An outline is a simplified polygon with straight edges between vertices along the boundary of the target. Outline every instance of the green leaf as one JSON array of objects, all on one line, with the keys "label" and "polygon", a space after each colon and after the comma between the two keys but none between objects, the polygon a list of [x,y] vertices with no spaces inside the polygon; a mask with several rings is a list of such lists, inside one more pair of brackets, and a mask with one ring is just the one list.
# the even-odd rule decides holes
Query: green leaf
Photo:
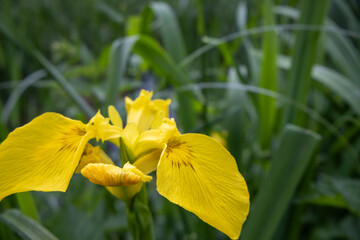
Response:
[{"label": "green leaf", "polygon": [[29,46],[29,42],[26,42],[21,39],[13,34],[12,30],[10,30],[0,19],[0,32],[7,38],[15,44],[19,46],[34,57],[50,74],[57,82],[74,102],[76,103],[81,110],[89,116],[94,116],[95,112],[92,108],[76,91],[68,82],[58,69],[38,50],[34,47]]},{"label": "green leaf", "polygon": [[159,21],[160,27],[161,38],[163,39],[165,49],[176,63],[178,63],[186,57],[186,51],[182,33],[180,27],[178,23],[176,14],[168,4],[164,2],[152,2],[149,6],[152,10]]},{"label": "green leaf", "polygon": [[18,210],[13,209],[11,210],[6,210],[4,213],[0,214],[0,221],[9,227],[17,234],[24,239],[33,240],[53,240],[58,239],[44,227],[40,224],[29,217],[25,216]]},{"label": "green leaf", "polygon": [[13,109],[14,109],[16,103],[26,89],[38,81],[46,76],[46,72],[43,70],[39,70],[31,74],[21,81],[17,86],[12,92],[6,103],[3,108],[1,116],[1,120],[5,123],[7,123],[11,114]]},{"label": "green leaf", "polygon": [[[263,53],[264,57],[263,59],[259,87],[273,91],[277,91],[278,88],[277,83],[277,68],[276,61],[278,52],[278,48],[277,33],[274,31],[269,31],[264,34],[263,47]],[[262,148],[268,148],[271,142],[275,121],[277,109],[276,108],[276,101],[273,99],[263,95],[259,95],[258,102],[260,123],[258,132]],[[264,23],[265,26],[275,25],[275,19],[274,15],[272,11],[272,0],[266,0],[263,5],[263,9]]]},{"label": "green leaf", "polygon": [[[311,80],[310,76],[313,65],[315,62],[316,53],[318,48],[318,40],[321,32],[316,31],[298,31],[296,35],[296,41],[292,58],[292,66],[288,77],[289,83],[287,90],[289,97],[302,104],[306,103],[309,87],[310,89]],[[329,0],[323,0],[313,1],[311,0],[302,1],[300,24],[311,25],[315,25],[317,26],[322,25],[326,16]],[[303,115],[297,115],[300,113],[293,108],[289,107],[285,109],[284,119],[284,123],[294,123],[303,124]]]},{"label": "green leaf", "polygon": [[134,240],[154,240],[155,236],[153,220],[151,212],[148,205],[148,200],[146,191],[146,187],[144,184],[141,190],[132,200],[131,203],[126,205],[126,211],[128,223],[128,227],[131,233]]},{"label": "green leaf", "polygon": [[124,22],[124,18],[120,13],[110,6],[104,2],[100,1],[96,2],[96,5],[99,11],[100,11],[106,16],[110,19],[114,21],[115,23],[120,24]]},{"label": "green leaf", "polygon": [[335,207],[347,209],[353,213],[360,216],[360,179],[353,179],[334,177],[335,176],[322,175],[314,187],[314,191],[308,196],[300,200],[310,203],[318,205]]},{"label": "green leaf", "polygon": [[31,192],[20,192],[22,193],[17,193],[16,196],[17,201],[22,212],[24,214],[28,216],[37,221],[39,221],[39,219],[37,209],[35,203],[31,194]]},{"label": "green leaf", "polygon": [[[311,75],[312,78],[332,91],[342,98],[344,102],[348,103],[350,107],[354,110],[354,112],[360,116],[360,106],[358,103],[360,100],[360,87],[354,84],[351,80],[332,69],[321,65],[315,65],[312,70]],[[291,67],[292,63],[290,58],[283,55],[279,55],[278,58],[277,65],[281,68],[287,70]],[[261,54],[258,52],[254,54],[261,58]]]},{"label": "green leaf", "polygon": [[119,88],[121,86],[121,82],[123,81],[127,64],[134,45],[139,38],[138,36],[125,37],[127,38],[115,40],[112,44],[110,51],[110,57],[108,70],[107,89],[106,99],[104,108],[107,108],[107,106],[115,104]]},{"label": "green leaf", "polygon": [[[294,195],[295,191],[301,180],[319,144],[321,137],[317,134],[311,131],[292,125],[287,125],[279,142],[279,147],[276,151],[272,159],[270,169],[260,188],[255,200],[251,207],[250,214],[243,231],[242,239],[249,240],[271,240],[290,202]],[[258,229],[261,225],[261,230]]]},{"label": "green leaf", "polygon": [[[243,130],[246,129],[248,121],[247,116],[246,109],[252,105],[248,99],[246,91],[240,91],[236,89],[229,87],[226,92],[226,101],[228,105],[227,111],[232,108],[236,107],[236,111],[233,116],[226,121],[226,128],[228,131],[228,143],[227,141],[228,148],[231,153],[239,163],[242,156],[242,151],[246,144],[246,131]],[[229,84],[235,84],[240,83],[240,79],[233,68],[230,68],[227,80]]]},{"label": "green leaf", "polygon": [[247,21],[247,12],[248,12],[246,0],[241,0],[238,4],[236,11],[236,21],[237,27],[240,31],[244,29],[246,29]]}]

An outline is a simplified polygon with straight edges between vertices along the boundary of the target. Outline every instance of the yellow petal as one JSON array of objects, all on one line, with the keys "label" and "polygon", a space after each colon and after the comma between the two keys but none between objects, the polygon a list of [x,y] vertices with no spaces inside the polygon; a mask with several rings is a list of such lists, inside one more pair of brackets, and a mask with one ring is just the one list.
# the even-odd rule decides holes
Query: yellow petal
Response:
[{"label": "yellow petal", "polygon": [[33,190],[42,191],[66,191],[70,180],[79,161],[89,137],[85,131],[85,124],[79,121],[72,120],[56,113],[46,113],[34,119],[28,124],[14,130],[0,146],[0,200],[9,195],[14,193]]},{"label": "yellow petal", "polygon": [[129,156],[132,160],[134,156],[134,145],[139,135],[139,132],[137,127],[135,123],[128,123],[125,128],[122,135],[122,139],[126,147],[126,150],[129,155]]},{"label": "yellow petal", "polygon": [[144,132],[150,128],[154,128],[161,125],[163,118],[168,117],[168,107],[170,103],[170,100],[156,100],[152,101],[151,98],[154,93],[142,90],[138,98],[133,101],[129,97],[125,98],[125,104],[127,112],[127,123],[135,123],[137,126],[140,133]]},{"label": "yellow petal", "polygon": [[100,138],[103,142],[109,139],[119,138],[121,136],[122,130],[120,127],[114,126],[109,123],[109,118],[104,118],[101,114],[99,110],[96,115],[92,118],[86,126],[86,131],[91,137],[92,138],[96,138],[97,142]]},{"label": "yellow petal", "polygon": [[120,115],[114,106],[110,105],[108,108],[108,113],[111,121],[113,125],[114,125],[122,129],[123,129],[123,123]]},{"label": "yellow petal", "polygon": [[169,106],[171,102],[171,100],[169,99],[165,100],[159,99],[157,99],[153,101],[153,102],[157,109],[157,112],[151,124],[150,128],[153,129],[160,127],[164,120],[164,119],[169,117]]},{"label": "yellow petal", "polygon": [[87,164],[94,163],[101,163],[110,164],[114,165],[114,164],[110,157],[98,146],[95,147],[88,143],[86,146],[81,158],[80,162],[75,171],[75,173],[80,173],[80,172]]},{"label": "yellow petal", "polygon": [[174,119],[164,119],[164,120],[161,126],[156,129],[153,129],[146,131],[139,135],[137,139],[134,144],[134,157],[138,157],[143,154],[151,151],[155,149],[164,149],[164,144],[172,137],[176,136],[180,136],[180,134],[178,130],[177,129]]},{"label": "yellow petal", "polygon": [[156,170],[158,164],[162,151],[163,150],[154,150],[149,153],[145,154],[137,159],[134,163],[133,165],[139,169],[139,170],[145,174],[148,174]]},{"label": "yellow petal", "polygon": [[186,134],[170,139],[167,144],[167,148],[163,152],[157,170],[157,188],[159,193],[174,203],[179,205],[197,215],[202,220],[228,235],[231,239],[238,239],[244,222],[248,214],[249,208],[249,195],[246,183],[238,170],[235,160],[231,155],[221,144],[209,137],[199,134]]},{"label": "yellow petal", "polygon": [[90,163],[84,167],[81,171],[82,175],[87,178],[93,183],[101,185],[106,187],[110,187],[127,186],[134,185],[140,182],[147,182],[151,181],[152,177],[144,174],[135,167],[128,163],[125,164],[123,169],[114,165],[99,163]]}]

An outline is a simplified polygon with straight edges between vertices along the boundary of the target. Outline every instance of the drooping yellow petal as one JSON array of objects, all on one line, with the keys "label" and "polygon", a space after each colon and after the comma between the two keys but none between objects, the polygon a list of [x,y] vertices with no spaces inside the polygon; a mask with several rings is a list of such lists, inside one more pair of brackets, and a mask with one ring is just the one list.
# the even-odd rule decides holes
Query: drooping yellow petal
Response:
[{"label": "drooping yellow petal", "polygon": [[128,163],[125,164],[123,169],[114,165],[99,163],[90,163],[84,167],[81,171],[82,175],[87,178],[93,183],[101,185],[107,187],[112,187],[127,186],[134,185],[140,182],[147,182],[151,181],[152,177],[144,174],[139,170],[135,167]]},{"label": "drooping yellow petal", "polygon": [[90,138],[86,133],[85,128],[85,124],[79,121],[72,120],[56,113],[46,113],[34,119],[29,123],[14,130],[0,146],[0,200],[9,195],[14,193],[33,190],[40,191],[66,191],[70,180],[78,164],[86,144]]},{"label": "drooping yellow petal", "polygon": [[202,220],[228,235],[231,239],[238,239],[244,222],[248,214],[249,208],[249,195],[246,183],[238,170],[235,160],[227,150],[220,144],[211,138],[201,134],[186,134],[170,139],[167,144],[167,148],[163,152],[157,170],[157,186],[158,192],[172,202],[181,206],[197,215]]},{"label": "drooping yellow petal", "polygon": [[154,93],[143,90],[141,90],[138,98],[133,101],[129,97],[125,98],[125,105],[127,113],[127,124],[132,122],[136,124],[140,133],[141,133],[151,128],[161,125],[163,117],[168,117],[168,108],[171,100],[156,100],[152,101],[151,98]]},{"label": "drooping yellow petal", "polygon": [[123,124],[122,119],[120,115],[114,106],[110,105],[108,108],[108,111],[109,117],[113,125],[118,127],[122,129],[123,129]]},{"label": "drooping yellow petal", "polygon": [[81,157],[79,164],[76,169],[75,172],[76,173],[80,173],[81,170],[87,165],[91,163],[101,163],[114,165],[114,164],[110,157],[98,146],[95,147],[88,143],[86,146],[84,151]]}]

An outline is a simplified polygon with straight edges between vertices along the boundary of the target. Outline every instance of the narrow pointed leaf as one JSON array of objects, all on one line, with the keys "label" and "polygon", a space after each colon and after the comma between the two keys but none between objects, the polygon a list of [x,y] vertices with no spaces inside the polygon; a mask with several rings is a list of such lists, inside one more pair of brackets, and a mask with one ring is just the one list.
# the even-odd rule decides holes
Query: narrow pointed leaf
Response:
[{"label": "narrow pointed leaf", "polygon": [[[269,31],[264,34],[263,47],[263,51],[264,57],[263,59],[259,87],[266,89],[273,91],[277,91],[277,70],[276,61],[278,52],[277,33],[274,31]],[[270,144],[274,127],[275,120],[276,114],[276,103],[274,99],[268,97],[263,95],[259,95],[258,103],[260,124],[259,127],[259,135],[261,146],[264,148],[268,148]],[[263,5],[264,24],[265,26],[274,25],[275,21],[274,15],[272,11],[272,0],[266,0]]]},{"label": "narrow pointed leaf", "polygon": [[0,215],[0,221],[12,229],[13,231],[24,239],[31,240],[55,240],[59,238],[57,238],[43,226],[29,217],[23,215],[20,211],[16,210],[8,210],[1,214]]},{"label": "narrow pointed leaf", "polygon": [[180,62],[186,55],[185,45],[183,39],[182,33],[180,27],[178,23],[176,14],[168,4],[164,2],[151,2],[150,7],[153,11],[155,15],[158,19],[160,27],[161,36],[164,42],[164,47],[176,63]]},{"label": "narrow pointed leaf", "polygon": [[[266,178],[262,185],[251,208],[250,214],[244,229],[242,236],[244,240],[271,240],[290,202],[294,195],[295,191],[301,180],[318,146],[321,137],[317,134],[311,131],[292,125],[287,125],[284,130],[282,138],[280,140],[279,147],[273,156],[270,169]],[[259,231],[259,226],[262,229]]]}]

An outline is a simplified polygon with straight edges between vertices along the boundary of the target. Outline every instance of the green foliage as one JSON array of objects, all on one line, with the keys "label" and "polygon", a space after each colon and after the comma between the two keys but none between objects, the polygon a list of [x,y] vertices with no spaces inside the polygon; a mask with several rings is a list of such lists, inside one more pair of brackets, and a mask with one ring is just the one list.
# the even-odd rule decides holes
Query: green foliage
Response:
[{"label": "green foliage", "polygon": [[[360,203],[359,181],[360,117],[360,20],[357,2],[353,0],[319,0],[263,1],[237,0],[219,1],[211,0],[150,2],[127,0],[46,1],[42,0],[26,1],[1,0],[0,7],[0,141],[12,130],[44,112],[56,112],[85,121],[99,108],[105,116],[108,104],[114,104],[125,118],[123,96],[135,96],[140,89],[153,90],[155,97],[172,99],[170,112],[183,132],[200,132],[220,136],[236,159],[240,170],[247,182],[251,198],[250,215],[240,239],[359,239]],[[26,238],[40,234],[52,237],[45,227],[60,239],[129,239],[130,233],[126,221],[126,206],[116,200],[102,188],[89,184],[80,177],[74,176],[66,193],[35,193],[8,197],[0,203],[0,239],[15,239],[19,236]],[[195,216],[165,200],[155,192],[155,179],[147,188],[154,227],[155,237],[161,239],[223,239],[224,235],[204,224]],[[115,161],[119,162],[119,154],[110,146],[103,146]],[[136,210],[128,208],[130,218],[136,218]],[[9,208],[20,208],[22,213],[15,211]],[[288,122],[299,126],[287,126]]]},{"label": "green foliage", "polygon": [[[279,143],[279,147],[276,151],[272,160],[270,169],[261,186],[253,204],[253,210],[250,215],[245,228],[242,234],[244,239],[272,239],[281,220],[284,216],[285,212],[300,181],[319,144],[321,137],[313,132],[288,124],[285,128]],[[263,226],[261,231],[258,230],[259,226]]]},{"label": "green foliage", "polygon": [[43,240],[58,239],[44,227],[32,219],[24,215],[20,212],[17,210],[7,210],[0,215],[0,221],[7,225],[8,226],[16,233],[24,239],[32,240],[35,239]]}]

